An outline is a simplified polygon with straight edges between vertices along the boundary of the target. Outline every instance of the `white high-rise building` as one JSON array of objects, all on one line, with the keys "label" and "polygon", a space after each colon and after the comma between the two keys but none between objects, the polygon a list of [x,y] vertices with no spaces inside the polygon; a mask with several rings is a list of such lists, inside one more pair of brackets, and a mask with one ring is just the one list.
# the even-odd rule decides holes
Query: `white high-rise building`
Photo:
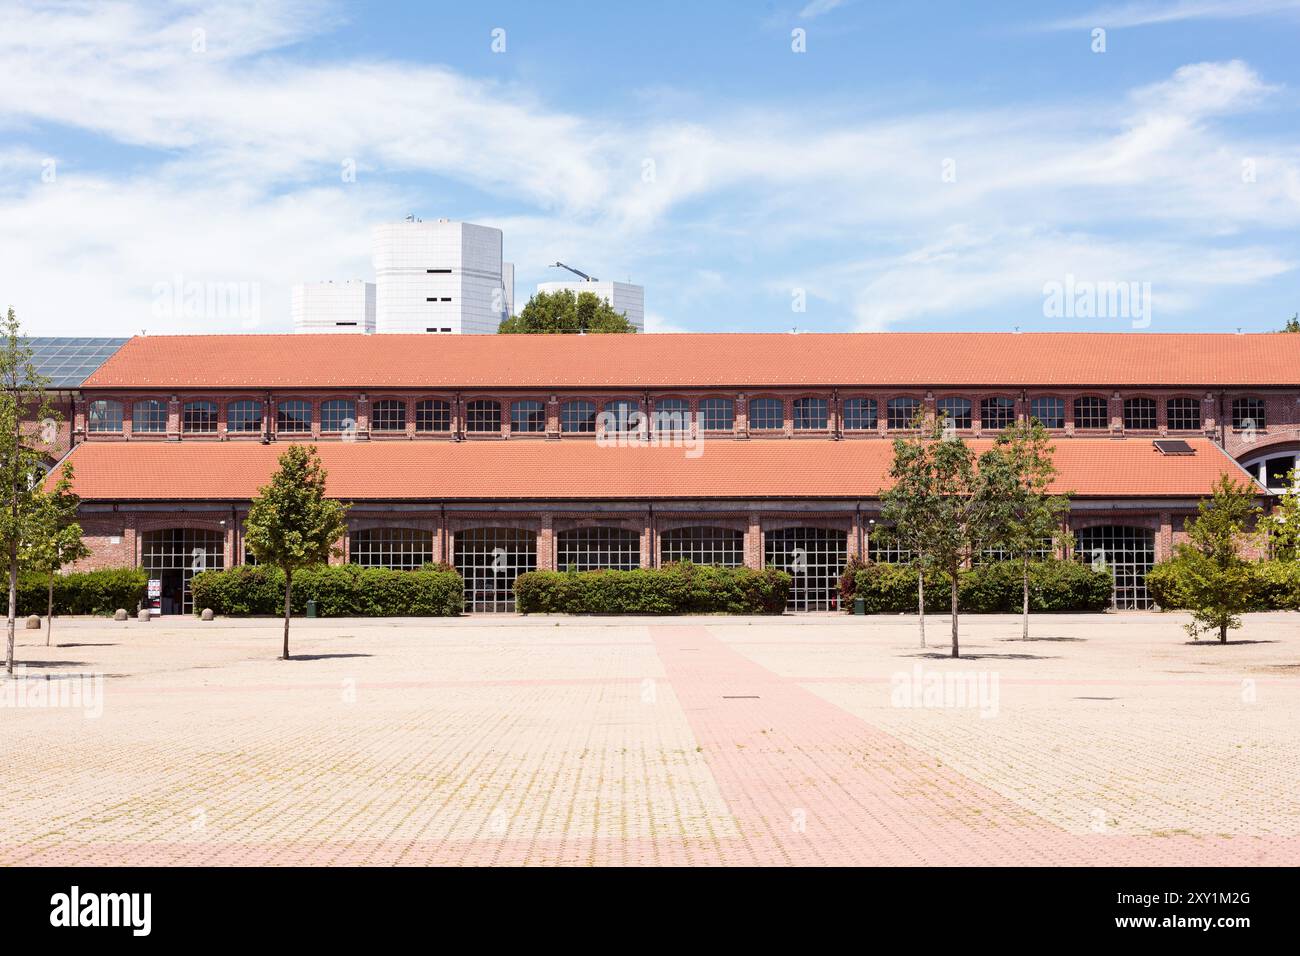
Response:
[{"label": "white high-rise building", "polygon": [[575,294],[585,292],[593,293],[602,298],[617,312],[625,314],[630,323],[639,331],[644,331],[644,287],[636,284],[611,281],[576,279],[572,281],[555,281],[538,283],[537,292],[553,293],[562,290],[572,290]]},{"label": "white high-rise building", "polygon": [[309,282],[293,286],[291,294],[291,314],[294,331],[304,333],[374,333],[376,324],[376,283],[359,280]]},{"label": "white high-rise building", "polygon": [[380,333],[495,333],[501,321],[513,308],[513,265],[502,261],[503,234],[499,229],[444,219],[429,223],[410,218],[404,221],[375,226],[372,233],[377,292],[375,330]]}]

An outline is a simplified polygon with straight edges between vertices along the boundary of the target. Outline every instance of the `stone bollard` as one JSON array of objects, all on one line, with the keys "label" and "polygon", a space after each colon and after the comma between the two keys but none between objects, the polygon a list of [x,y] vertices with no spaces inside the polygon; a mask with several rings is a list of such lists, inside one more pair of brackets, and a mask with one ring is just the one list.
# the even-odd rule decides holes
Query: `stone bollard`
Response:
[{"label": "stone bollard", "polygon": [[138,622],[146,623],[151,620],[150,610],[146,608],[142,608],[138,613],[137,618]]},{"label": "stone bollard", "polygon": [[204,608],[201,613],[201,621],[212,621],[214,618],[214,614],[213,610],[209,608]]},{"label": "stone bollard", "polygon": [[37,615],[33,614],[28,617],[25,625],[26,629],[40,629],[42,625],[41,622],[41,618]]},{"label": "stone bollard", "polygon": [[114,620],[120,622],[128,620],[128,612],[124,609],[118,608],[114,614]]}]

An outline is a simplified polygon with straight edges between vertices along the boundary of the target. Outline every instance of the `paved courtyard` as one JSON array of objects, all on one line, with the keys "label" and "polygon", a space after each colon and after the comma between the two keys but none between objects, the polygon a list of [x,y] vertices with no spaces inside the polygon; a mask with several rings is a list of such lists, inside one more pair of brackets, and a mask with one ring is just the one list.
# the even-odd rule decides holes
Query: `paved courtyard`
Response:
[{"label": "paved courtyard", "polygon": [[[931,650],[919,648],[914,618],[844,617],[613,619],[483,616],[444,621],[294,621],[294,662],[279,662],[276,621],[56,621],[52,648],[38,631],[20,631],[19,658],[28,668],[0,711],[6,771],[0,781],[0,864],[1202,864],[1300,863],[1300,615],[1252,615],[1231,646],[1188,643],[1180,615],[1135,614],[1035,617],[1036,641],[1019,642],[1016,617],[965,617],[962,661],[943,658],[946,620],[931,617]],[[92,683],[72,674],[103,674],[101,699]],[[67,707],[38,706],[63,694]]]}]

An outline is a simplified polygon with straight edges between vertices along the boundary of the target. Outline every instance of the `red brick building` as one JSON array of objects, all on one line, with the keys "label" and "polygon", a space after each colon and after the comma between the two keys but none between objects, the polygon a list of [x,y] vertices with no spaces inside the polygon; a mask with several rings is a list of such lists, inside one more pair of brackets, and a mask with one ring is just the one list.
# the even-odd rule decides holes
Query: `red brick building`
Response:
[{"label": "red brick building", "polygon": [[[187,580],[193,569],[243,562],[242,519],[285,442],[312,440],[326,461],[331,495],[353,503],[342,561],[399,567],[449,560],[465,574],[470,610],[509,610],[513,577],[530,568],[652,567],[671,560],[788,567],[799,556],[792,610],[833,607],[835,578],[850,556],[890,557],[871,542],[891,456],[889,439],[907,430],[917,411],[940,416],[979,446],[1016,418],[1035,416],[1055,435],[1059,490],[1074,492],[1069,523],[1078,553],[1104,555],[1115,572],[1117,606],[1147,607],[1144,569],[1167,554],[1186,517],[1224,472],[1277,487],[1300,453],[1300,335],[882,333],[830,335],[465,336],[461,337],[256,335],[133,338],[87,379],[71,404],[70,437],[92,565],[135,565],[163,580],[167,609],[188,609]],[[1186,439],[1190,454],[1165,454],[1154,442],[1164,438]]]}]

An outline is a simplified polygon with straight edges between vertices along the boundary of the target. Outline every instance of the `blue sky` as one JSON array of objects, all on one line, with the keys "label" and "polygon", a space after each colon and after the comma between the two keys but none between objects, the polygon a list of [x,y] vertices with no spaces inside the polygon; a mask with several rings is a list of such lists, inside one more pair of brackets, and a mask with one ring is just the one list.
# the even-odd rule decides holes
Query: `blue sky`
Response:
[{"label": "blue sky", "polygon": [[[289,287],[299,280],[369,277],[369,225],[415,212],[500,226],[521,302],[558,258],[599,276],[642,282],[652,330],[1201,330],[1273,330],[1300,307],[1300,65],[1300,0],[1162,0],[1137,4],[797,2],[791,3],[387,3],[358,6],[301,1],[286,3],[0,5],[0,305],[12,304],[32,334],[125,334],[137,331],[276,331],[288,328]],[[1151,290],[1149,320],[1049,315],[1046,286],[1124,283]],[[192,282],[256,289],[257,310],[246,314],[166,314],[158,290]],[[804,52],[792,50],[794,30],[804,30]],[[504,30],[504,50],[493,51],[493,30]]]}]

